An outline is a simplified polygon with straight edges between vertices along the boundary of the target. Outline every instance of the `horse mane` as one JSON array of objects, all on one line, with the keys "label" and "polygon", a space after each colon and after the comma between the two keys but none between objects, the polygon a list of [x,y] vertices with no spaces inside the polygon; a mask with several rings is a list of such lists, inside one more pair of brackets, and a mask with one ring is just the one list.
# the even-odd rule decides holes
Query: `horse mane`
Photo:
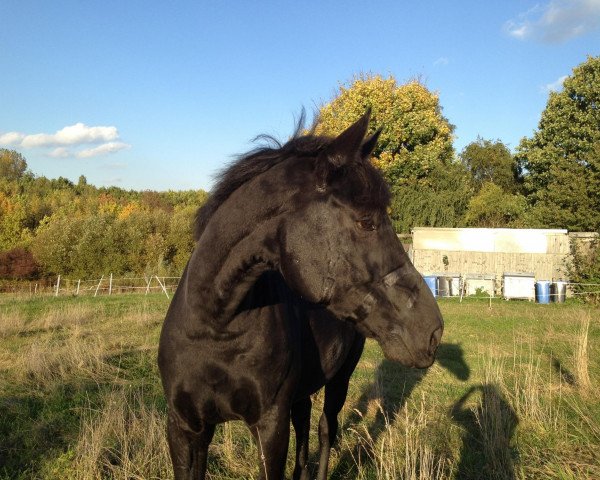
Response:
[{"label": "horse mane", "polygon": [[216,175],[217,181],[204,205],[199,208],[196,214],[194,237],[195,242],[199,239],[211,218],[216,211],[229,197],[233,192],[247,182],[285,160],[293,156],[311,156],[317,154],[330,138],[313,135],[314,126],[310,129],[308,134],[303,134],[305,130],[305,113],[302,111],[290,140],[283,144],[272,136],[263,134],[254,138],[252,142],[261,141],[265,144],[239,156]]},{"label": "horse mane", "polygon": [[[222,170],[217,176],[218,181],[213,188],[206,203],[197,210],[194,231],[194,240],[198,241],[213,215],[222,204],[228,199],[231,194],[247,182],[278,164],[292,157],[316,157],[332,139],[331,137],[314,135],[314,130],[316,123],[305,133],[305,114],[302,110],[293,135],[284,145],[273,137],[268,135],[259,135],[253,141],[262,140],[265,144],[237,157],[233,162]],[[344,179],[344,188],[341,188],[342,194],[370,208],[386,207],[390,201],[390,195],[389,188],[379,172],[368,162],[363,162],[359,165],[355,165],[351,168],[341,168],[336,176]]]}]

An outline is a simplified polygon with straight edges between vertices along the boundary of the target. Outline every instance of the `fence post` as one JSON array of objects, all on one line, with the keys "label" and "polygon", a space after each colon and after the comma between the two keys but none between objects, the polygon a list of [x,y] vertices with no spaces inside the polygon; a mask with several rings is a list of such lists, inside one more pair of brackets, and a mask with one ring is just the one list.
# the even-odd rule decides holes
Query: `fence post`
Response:
[{"label": "fence post", "polygon": [[168,299],[170,299],[170,298],[164,284],[161,282],[158,276],[155,276],[155,277],[159,283]]},{"label": "fence post", "polygon": [[102,275],[98,284],[95,291],[94,297],[96,297],[102,281],[103,279],[103,275]]},{"label": "fence post", "polygon": [[78,280],[76,294],[77,297],[79,294],[80,288],[80,284],[81,280],[79,278]]},{"label": "fence post", "polygon": [[113,275],[114,274],[110,273],[109,284],[109,290],[108,294],[111,295],[112,291],[112,283]]},{"label": "fence post", "polygon": [[149,292],[150,286],[152,278],[152,276],[150,276],[150,278],[147,282],[145,294],[146,296]]},{"label": "fence post", "polygon": [[55,295],[55,297],[58,296],[59,292],[61,276],[62,275],[58,275],[57,280]]}]

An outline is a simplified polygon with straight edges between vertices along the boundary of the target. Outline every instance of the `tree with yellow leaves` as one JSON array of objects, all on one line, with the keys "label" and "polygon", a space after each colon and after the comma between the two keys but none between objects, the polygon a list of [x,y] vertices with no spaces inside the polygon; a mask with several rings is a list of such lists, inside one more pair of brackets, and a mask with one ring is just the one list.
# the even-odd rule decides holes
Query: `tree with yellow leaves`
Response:
[{"label": "tree with yellow leaves", "polygon": [[392,189],[393,197],[391,217],[397,230],[407,232],[413,226],[454,226],[458,224],[472,192],[466,169],[454,161],[453,138],[453,127],[443,115],[437,94],[428,90],[419,80],[413,80],[399,86],[394,76],[358,75],[350,84],[340,86],[335,98],[321,108],[315,129],[316,134],[333,136],[338,134],[358,119],[370,107],[372,112],[370,128],[372,132],[381,129],[380,139],[373,155],[373,163],[382,170]]}]

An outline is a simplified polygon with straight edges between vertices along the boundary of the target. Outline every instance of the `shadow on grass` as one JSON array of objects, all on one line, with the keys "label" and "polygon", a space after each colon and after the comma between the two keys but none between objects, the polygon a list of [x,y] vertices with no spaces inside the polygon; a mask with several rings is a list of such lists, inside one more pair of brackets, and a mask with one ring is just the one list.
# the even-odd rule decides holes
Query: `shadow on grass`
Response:
[{"label": "shadow on grass", "polygon": [[[459,464],[457,468],[455,478],[467,480],[485,479],[502,480],[516,480],[514,464],[517,452],[511,448],[510,443],[515,429],[518,423],[518,418],[515,412],[495,385],[484,384],[471,387],[453,406],[450,413],[454,422],[461,426],[463,430]],[[466,406],[467,401],[480,393],[480,398],[475,407]]]},{"label": "shadow on grass", "polygon": [[81,408],[86,404],[87,398],[91,398],[98,393],[99,387],[95,382],[83,382],[58,384],[42,391],[34,391],[33,386],[30,392],[20,392],[0,399],[0,478],[12,479],[23,478],[36,478],[40,467],[45,461],[66,451],[76,440],[78,434]]},{"label": "shadow on grass", "polygon": [[[347,417],[342,429],[345,430],[361,422],[363,413],[367,412],[370,403],[377,400],[380,405],[374,418],[367,427],[368,433],[372,440],[371,444],[375,445],[379,437],[384,430],[387,422],[393,422],[394,418],[403,407],[415,388],[428,373],[428,369],[418,369],[405,367],[398,363],[384,360],[377,369],[375,382],[364,390],[355,407],[360,413],[355,412]],[[465,382],[470,376],[470,369],[464,358],[464,352],[461,346],[457,344],[442,343],[437,350],[436,362],[460,380]],[[372,461],[372,455],[364,445],[357,444],[352,451],[344,451],[331,475],[331,479],[341,480],[356,477],[356,466],[357,462],[368,469]]]},{"label": "shadow on grass", "polygon": [[552,354],[551,357],[551,361],[552,365],[555,370],[560,376],[562,381],[566,383],[571,386],[575,386],[577,382],[574,374],[562,365],[561,361],[557,357]]}]

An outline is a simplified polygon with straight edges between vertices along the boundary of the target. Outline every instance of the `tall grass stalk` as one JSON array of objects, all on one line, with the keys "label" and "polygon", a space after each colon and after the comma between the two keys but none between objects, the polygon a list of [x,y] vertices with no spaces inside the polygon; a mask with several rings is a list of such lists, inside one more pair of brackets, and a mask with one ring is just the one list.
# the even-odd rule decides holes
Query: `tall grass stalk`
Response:
[{"label": "tall grass stalk", "polygon": [[580,314],[580,325],[577,337],[577,342],[574,361],[578,387],[585,393],[589,392],[591,388],[591,385],[588,366],[589,362],[588,347],[588,337],[591,319],[590,311]]},{"label": "tall grass stalk", "polygon": [[512,384],[508,383],[508,378],[501,368],[494,376],[512,403],[519,418],[530,422],[542,430],[557,429],[560,415],[559,410],[560,400],[562,389],[559,384],[558,394],[559,398],[555,400],[555,389],[551,382],[551,374],[546,378],[540,365],[548,360],[544,355],[535,353],[531,342],[526,344],[521,340],[518,344],[515,339],[513,358],[513,371],[508,376],[514,380]]}]

